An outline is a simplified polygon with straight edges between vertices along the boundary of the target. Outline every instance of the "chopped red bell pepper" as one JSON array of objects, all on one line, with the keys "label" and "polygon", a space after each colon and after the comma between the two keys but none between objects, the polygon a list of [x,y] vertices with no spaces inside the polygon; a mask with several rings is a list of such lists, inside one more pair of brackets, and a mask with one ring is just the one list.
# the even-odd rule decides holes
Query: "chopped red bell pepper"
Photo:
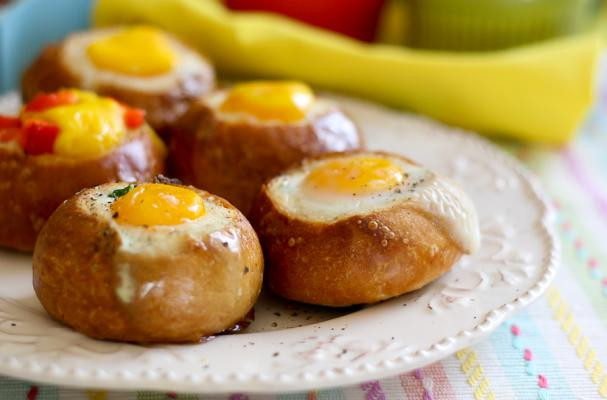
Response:
[{"label": "chopped red bell pepper", "polygon": [[20,128],[21,126],[21,121],[19,117],[10,116],[6,116],[0,115],[0,129],[16,128]]},{"label": "chopped red bell pepper", "polygon": [[63,105],[71,104],[75,103],[78,99],[76,94],[71,91],[64,90],[52,93],[39,93],[27,104],[25,108],[25,112],[41,112],[47,109]]},{"label": "chopped red bell pepper", "polygon": [[26,138],[25,142],[24,149],[27,154],[36,155],[44,154],[53,152],[54,143],[60,131],[60,127],[59,126],[49,122],[40,120],[27,120],[24,124],[24,130]]},{"label": "chopped red bell pepper", "polygon": [[15,140],[17,141],[21,148],[25,147],[26,140],[26,136],[25,131],[21,128],[0,128],[0,142],[9,142]]},{"label": "chopped red bell pepper", "polygon": [[140,127],[144,122],[145,111],[141,109],[135,108],[125,107],[124,120],[126,126],[130,129],[134,129]]},{"label": "chopped red bell pepper", "polygon": [[0,115],[0,142],[7,142],[16,140],[22,148],[25,144],[25,134],[22,128],[22,123],[19,117],[8,116],[4,116]]}]

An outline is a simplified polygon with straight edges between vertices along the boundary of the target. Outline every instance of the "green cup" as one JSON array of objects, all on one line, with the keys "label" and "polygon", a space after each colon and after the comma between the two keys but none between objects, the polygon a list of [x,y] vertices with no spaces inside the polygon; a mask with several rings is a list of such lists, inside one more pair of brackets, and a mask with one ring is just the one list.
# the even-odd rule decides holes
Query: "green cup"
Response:
[{"label": "green cup", "polygon": [[407,38],[410,47],[460,51],[476,51],[502,49],[579,32],[588,27],[599,13],[601,0],[406,0],[410,17]]}]

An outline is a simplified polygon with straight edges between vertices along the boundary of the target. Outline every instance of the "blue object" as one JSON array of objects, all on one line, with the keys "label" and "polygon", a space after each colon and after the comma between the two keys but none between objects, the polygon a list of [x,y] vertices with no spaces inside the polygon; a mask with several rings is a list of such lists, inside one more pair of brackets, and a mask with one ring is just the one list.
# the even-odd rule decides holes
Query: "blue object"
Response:
[{"label": "blue object", "polygon": [[83,29],[89,26],[92,3],[92,0],[18,0],[0,9],[0,93],[18,88],[23,70],[39,55],[41,50],[48,44],[60,40],[70,32]]}]

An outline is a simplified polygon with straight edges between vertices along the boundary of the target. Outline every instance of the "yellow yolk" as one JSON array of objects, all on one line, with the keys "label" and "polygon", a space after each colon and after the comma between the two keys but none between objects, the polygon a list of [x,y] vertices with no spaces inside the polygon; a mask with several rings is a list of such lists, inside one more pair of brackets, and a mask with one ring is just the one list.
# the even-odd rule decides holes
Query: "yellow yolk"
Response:
[{"label": "yellow yolk", "polygon": [[142,184],[133,189],[123,196],[114,201],[111,207],[115,220],[119,223],[139,226],[170,225],[177,225],[189,220],[197,219],[205,214],[205,207],[202,199],[195,191],[180,187],[162,184]]},{"label": "yellow yolk", "polygon": [[76,103],[52,107],[40,112],[26,112],[23,117],[46,120],[59,126],[60,132],[54,143],[53,150],[55,154],[65,156],[79,158],[98,156],[111,149],[122,141],[126,133],[126,129],[123,117],[124,111],[121,105],[112,99],[101,97],[89,92],[73,90],[77,97]]},{"label": "yellow yolk", "polygon": [[220,108],[221,112],[236,113],[243,113],[251,115],[262,121],[275,120],[286,122],[295,122],[303,119],[313,104],[314,100],[314,95],[312,91],[307,85],[297,82],[280,82],[260,81],[235,85],[229,92]]},{"label": "yellow yolk", "polygon": [[139,26],[126,29],[110,36],[99,40],[91,44],[87,49],[88,58],[99,68],[128,75],[143,76],[152,76],[166,73],[172,70],[177,59],[164,33],[156,28],[145,26]]},{"label": "yellow yolk", "polygon": [[304,180],[304,187],[323,194],[358,195],[371,194],[388,190],[403,181],[403,170],[388,159],[362,156],[363,157],[347,157],[330,160],[310,172]]}]

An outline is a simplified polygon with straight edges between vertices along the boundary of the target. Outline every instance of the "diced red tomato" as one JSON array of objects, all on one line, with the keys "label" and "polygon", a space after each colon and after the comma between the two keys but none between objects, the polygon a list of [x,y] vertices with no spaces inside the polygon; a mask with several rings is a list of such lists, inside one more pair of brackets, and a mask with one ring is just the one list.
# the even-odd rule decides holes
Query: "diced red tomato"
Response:
[{"label": "diced red tomato", "polygon": [[26,137],[25,142],[24,149],[27,154],[36,155],[51,153],[53,152],[54,143],[60,131],[60,127],[52,123],[40,120],[26,120],[23,128]]},{"label": "diced red tomato", "polygon": [[8,142],[16,140],[20,146],[20,147],[24,148],[26,142],[26,138],[25,131],[21,128],[3,128],[5,129],[0,128],[0,142]]},{"label": "diced red tomato", "polygon": [[10,116],[6,116],[0,115],[0,129],[16,128],[20,128],[21,126],[21,121],[19,117]]},{"label": "diced red tomato", "polygon": [[19,117],[8,116],[4,116],[0,115],[0,142],[7,142],[15,140],[18,142],[21,147],[23,147],[25,143],[25,134],[23,130],[21,121]]},{"label": "diced red tomato", "polygon": [[41,112],[47,109],[63,105],[72,104],[77,101],[77,97],[75,93],[67,90],[66,90],[56,92],[52,93],[40,93],[37,95],[26,105],[25,110],[27,112]]},{"label": "diced red tomato", "polygon": [[126,126],[130,129],[134,129],[140,127],[144,122],[145,111],[141,109],[125,107],[124,120]]}]

